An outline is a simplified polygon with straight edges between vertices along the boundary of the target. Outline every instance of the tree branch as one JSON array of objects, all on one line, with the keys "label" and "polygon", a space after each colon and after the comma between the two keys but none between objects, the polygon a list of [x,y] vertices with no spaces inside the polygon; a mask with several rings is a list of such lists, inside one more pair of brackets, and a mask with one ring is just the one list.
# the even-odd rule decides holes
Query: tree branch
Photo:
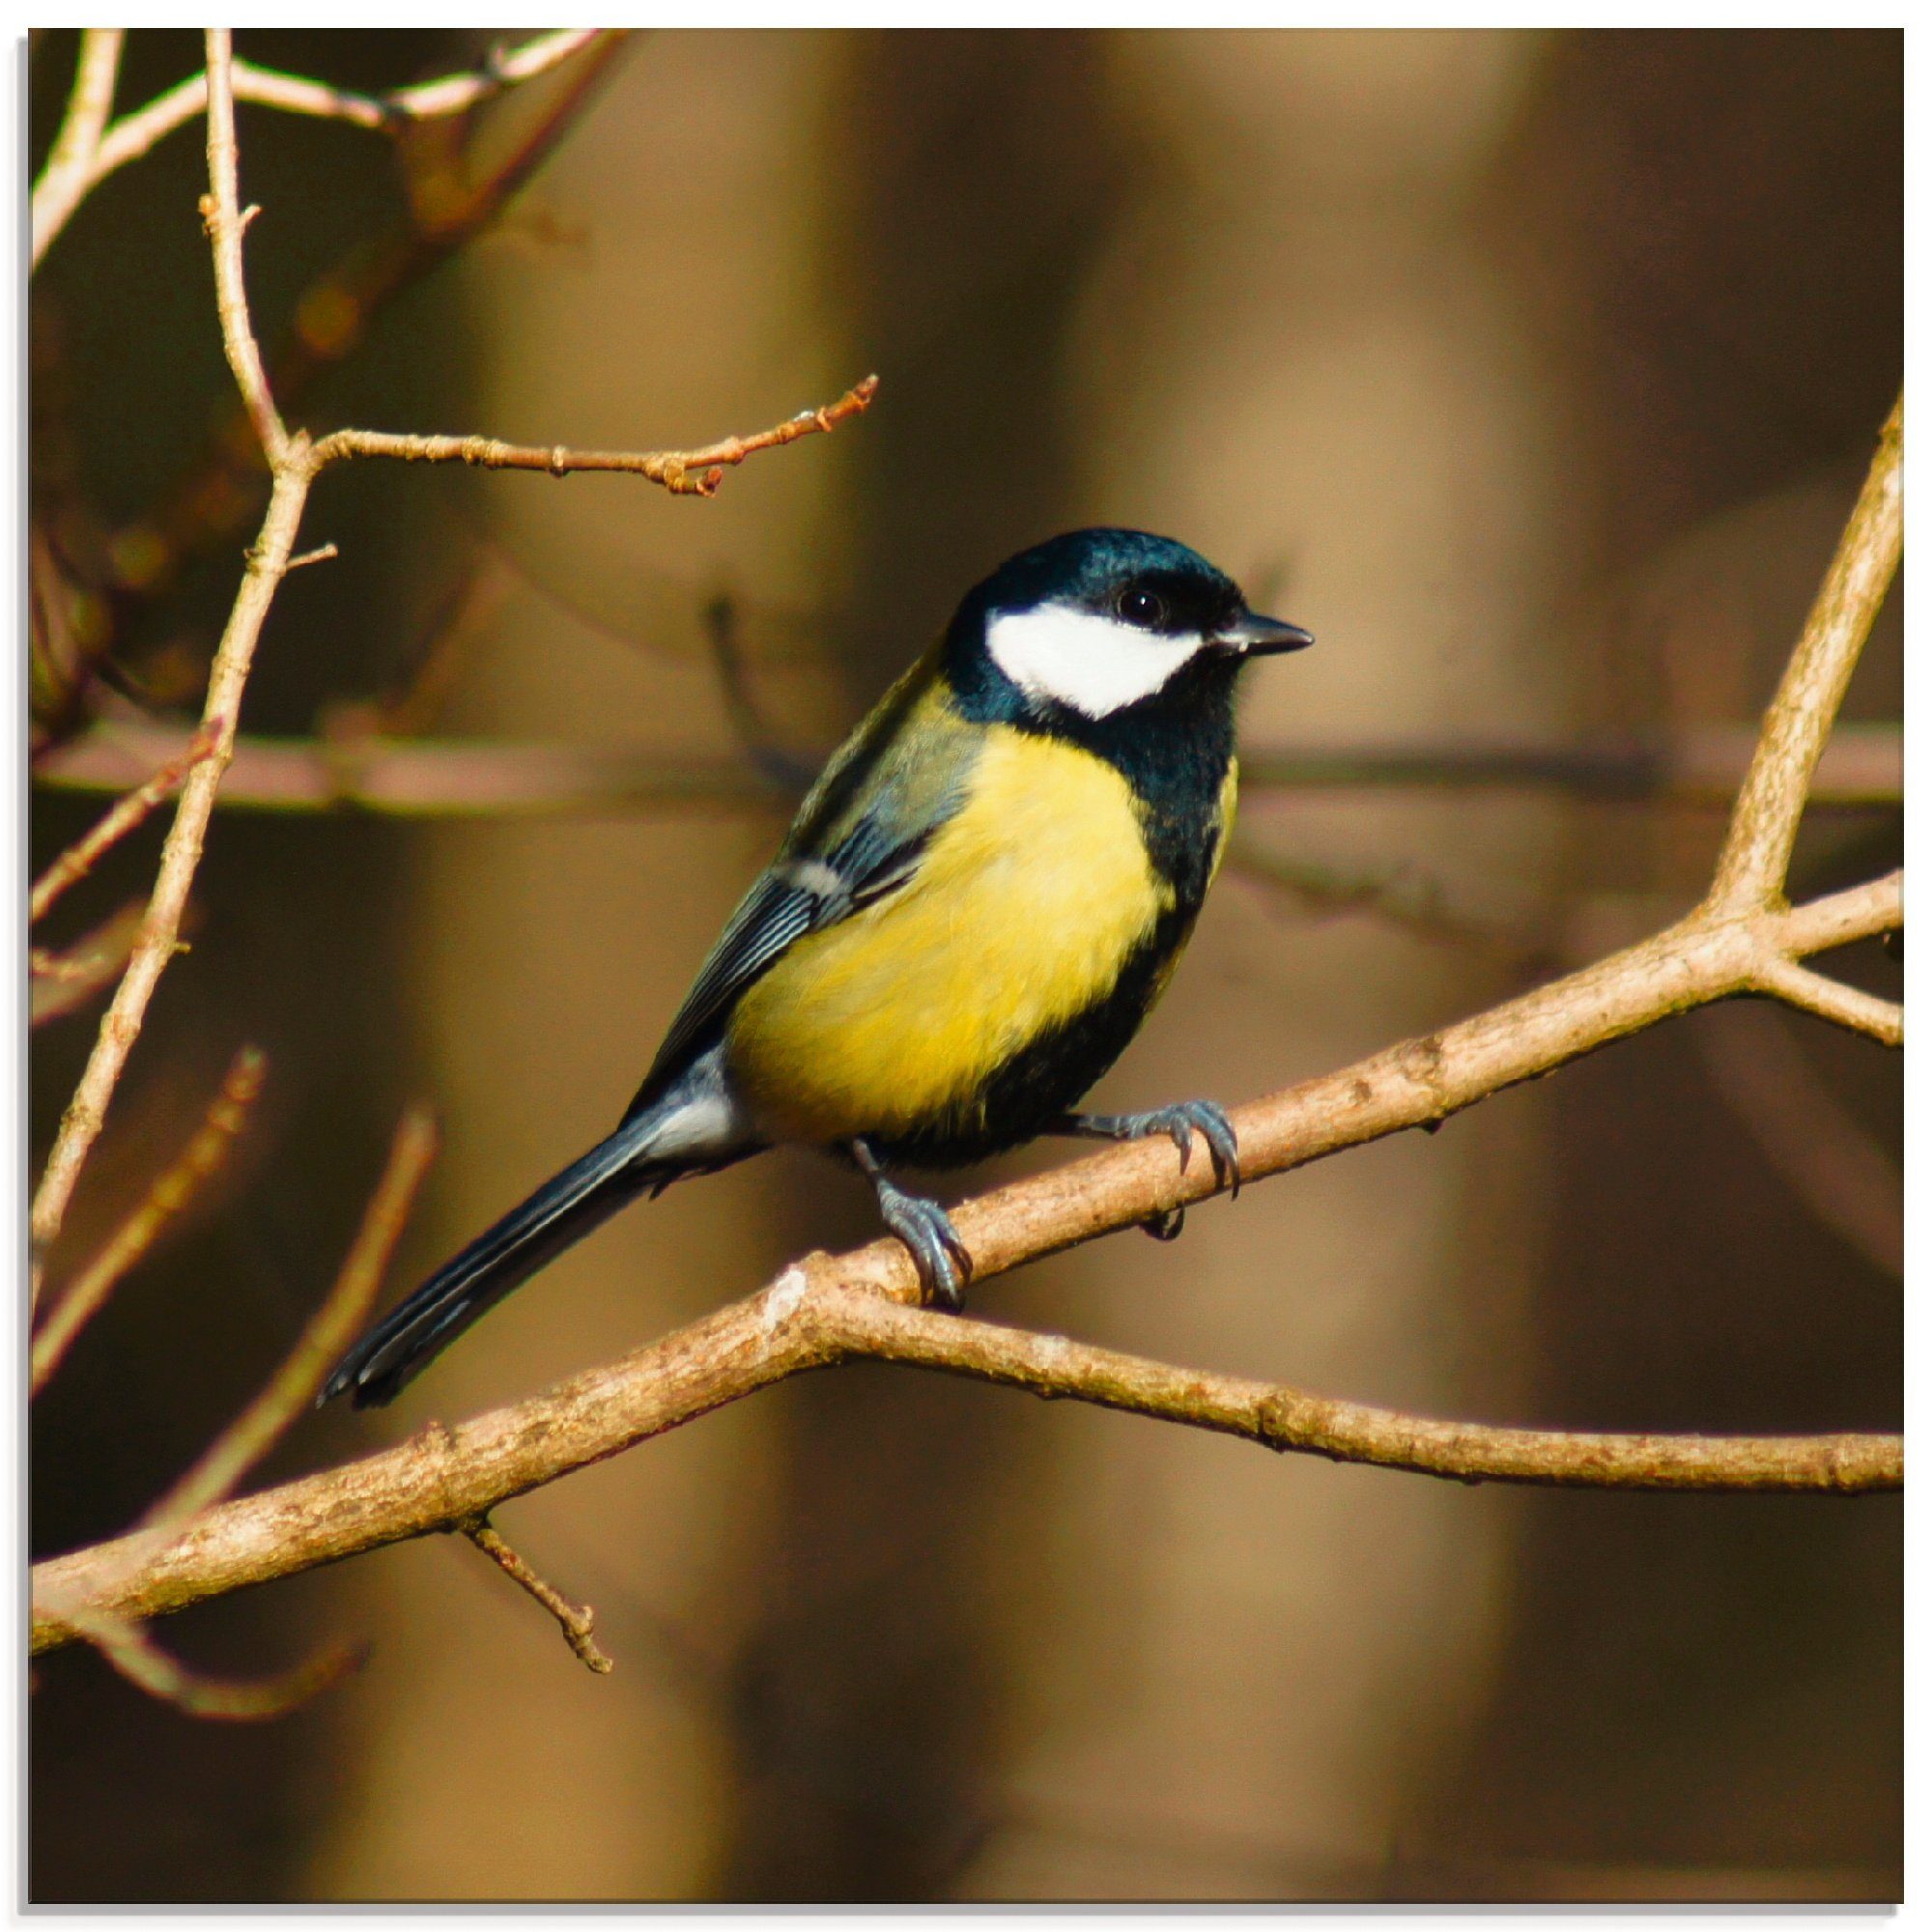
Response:
[{"label": "tree branch", "polygon": [[399,1122],[385,1165],[335,1282],[273,1378],[144,1518],[142,1529],[150,1535],[170,1530],[225,1495],[260,1462],[313,1401],[330,1367],[366,1321],[437,1146],[435,1126],[422,1109],[411,1108]]},{"label": "tree branch", "polygon": [[[129,1573],[115,1543],[39,1565],[34,1589],[139,1618],[471,1520],[504,1502],[796,1373],[873,1351],[870,1340],[913,1331],[863,1328],[848,1318],[852,1294],[912,1306],[921,1293],[911,1260],[895,1240],[883,1240],[838,1258],[814,1255],[785,1270],[766,1289],[614,1363],[451,1430],[435,1424],[403,1446],[221,1507]],[[1445,1117],[1670,1015],[1748,988],[1765,947],[1831,946],[1889,928],[1902,919],[1902,873],[1788,912],[1719,921],[1701,911],[1638,946],[1466,1021],[1231,1112],[1249,1181]],[[951,1211],[980,1281],[1217,1191],[1205,1160],[1183,1169],[1169,1142],[1128,1143],[963,1204]],[[1897,1487],[1903,1472],[1898,1437],[1824,1438],[1590,1438],[1546,1479],[1610,1486],[1804,1491]],[[1542,1435],[1327,1405],[1293,1391],[1267,1411],[1269,1446],[1467,1478],[1534,1481],[1526,1444]],[[1029,1370],[1046,1391],[1085,1398],[1093,1352],[1045,1337]],[[1196,1427],[1226,1428],[1224,1413],[1209,1403],[1199,1411],[1158,1411]],[[1215,1378],[1145,1364],[1176,1387],[1209,1389]],[[66,1640],[58,1619],[36,1614],[36,1649]],[[958,1322],[963,1374],[980,1324]]]},{"label": "tree branch", "polygon": [[1790,858],[1815,769],[1855,667],[1902,554],[1902,394],[1883,428],[1879,448],[1816,599],[1765,719],[1751,766],[1741,790],[1709,897],[1715,910],[1735,912],[1781,899]]},{"label": "tree branch", "polygon": [[1228,1434],[1276,1449],[1474,1483],[1498,1481],[1543,1486],[1658,1490],[1862,1492],[1900,1486],[1903,1448],[1898,1437],[1871,1435],[1777,1437],[1713,1437],[1680,1435],[1582,1433],[1505,1428],[1420,1417],[1317,1396],[1289,1386],[1181,1369],[1068,1340],[897,1305],[870,1292],[830,1287],[812,1296],[810,1317],[837,1359],[873,1358],[1019,1388],[1045,1398],[1074,1397],[1103,1406]]},{"label": "tree branch", "polygon": [[537,1573],[484,1518],[462,1525],[463,1534],[555,1619],[572,1652],[595,1674],[610,1674],[614,1662],[594,1642],[594,1611],[590,1605],[573,1604]]},{"label": "tree branch", "polygon": [[28,914],[30,924],[41,920],[71,886],[87,875],[100,856],[140,825],[180,783],[189,769],[213,748],[205,728],[191,735],[185,747],[165,760],[145,781],[122,797],[84,837],[64,851],[32,886]]},{"label": "tree branch", "polygon": [[242,1681],[214,1678],[191,1671],[163,1650],[142,1627],[118,1618],[91,1611],[75,1612],[75,1634],[91,1643],[122,1676],[150,1695],[198,1719],[231,1721],[265,1721],[285,1716],[324,1690],[362,1661],[361,1646],[330,1643],[304,1662],[266,1679]]},{"label": "tree branch", "polygon": [[74,209],[105,171],[99,161],[103,131],[112,106],[125,37],[121,29],[91,28],[83,30],[72,90],[65,116],[43,169],[33,189],[30,208],[31,262],[35,266]]},{"label": "tree branch", "polygon": [[[776,810],[791,802],[793,791],[744,756],[691,757],[611,747],[375,736],[350,740],[243,736],[221,792],[223,809],[291,811],[358,810],[412,816],[609,814],[690,806],[721,810]],[[1366,788],[1446,790],[1552,788],[1587,798],[1705,807],[1729,804],[1747,766],[1751,743],[1746,735],[1720,728],[1664,743],[1478,748],[1425,742],[1377,747],[1261,746],[1242,751],[1243,798],[1269,792]],[[34,764],[35,782],[72,792],[119,791],[143,771],[184,751],[184,736],[172,727],[116,720],[50,750]],[[1902,736],[1894,725],[1844,726],[1820,762],[1812,803],[1818,807],[1889,807],[1903,798]]]},{"label": "tree branch", "polygon": [[60,953],[52,953],[38,948],[29,948],[29,1022],[34,1028],[80,1009],[121,976],[140,932],[144,903],[133,899]]},{"label": "tree branch", "polygon": [[[466,111],[508,87],[545,72],[598,38],[598,30],[556,30],[493,58],[487,68],[371,97],[237,60],[231,65],[233,98],[313,117],[335,119],[391,133],[412,123]],[[35,192],[32,215],[32,262],[36,266],[81,200],[114,171],[144,155],[167,133],[203,114],[209,100],[208,72],[201,70],[101,131],[111,101],[114,76],[110,69],[86,153],[55,169],[63,155],[60,141]],[[111,31],[91,29],[84,39],[75,100],[87,76],[91,43]],[[121,30],[111,30],[114,62],[118,63]]]},{"label": "tree branch", "polygon": [[1903,1044],[1904,1016],[1902,1005],[1861,991],[1775,953],[1765,959],[1754,978],[1758,988],[1795,1007],[1868,1036],[1889,1046],[1897,1047]]},{"label": "tree branch", "polygon": [[226,1161],[264,1082],[267,1062],[257,1049],[245,1046],[237,1054],[201,1124],[176,1160],[154,1180],[138,1208],[53,1306],[30,1341],[30,1395],[38,1395],[58,1368],[74,1340],[108,1299],[115,1288]]},{"label": "tree branch", "polygon": [[808,435],[829,432],[867,408],[876,393],[879,378],[868,375],[833,404],[804,412],[771,428],[744,437],[731,437],[693,450],[645,452],[582,450],[512,444],[490,437],[399,434],[354,429],[338,430],[316,443],[312,458],[317,468],[346,457],[379,458],[413,463],[459,463],[479,468],[537,470],[558,477],[587,470],[639,474],[674,495],[712,496],[720,486],[724,467],[735,467],[759,451],[783,445]]},{"label": "tree branch", "polygon": [[[268,509],[211,668],[203,713],[207,753],[189,771],[162,852],[146,917],[72,1099],[65,1112],[32,1206],[30,1296],[38,1297],[46,1252],[56,1237],[163,969],[173,953],[219,786],[233,754],[242,695],[270,607],[291,561],[309,488],[327,462],[355,455],[402,453],[382,445],[414,441],[350,430],[312,445],[305,431],[288,432],[270,391],[248,308],[241,247],[248,217],[240,206],[231,36],[224,28],[207,32],[208,189],[201,206],[212,247],[223,350],[270,466],[272,484]],[[865,409],[877,384],[869,378],[838,403],[749,438],[734,438],[694,452],[660,452],[632,459],[596,458],[608,468],[625,460],[670,490],[709,496],[724,466],[820,430]]]}]

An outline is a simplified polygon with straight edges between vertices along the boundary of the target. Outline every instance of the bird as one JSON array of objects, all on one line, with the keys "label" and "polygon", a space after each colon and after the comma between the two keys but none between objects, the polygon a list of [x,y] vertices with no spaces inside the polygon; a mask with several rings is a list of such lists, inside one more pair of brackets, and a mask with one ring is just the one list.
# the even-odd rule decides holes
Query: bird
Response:
[{"label": "bird", "polygon": [[928,1304],[959,1310],[972,1263],[941,1203],[897,1184],[893,1170],[955,1168],[1052,1132],[1116,1140],[1167,1135],[1185,1165],[1198,1133],[1219,1184],[1239,1184],[1238,1142],[1219,1106],[1198,1099],[1118,1116],[1078,1112],[1077,1103],[1115,1063],[1167,986],[1226,851],[1236,798],[1236,691],[1249,662],[1312,644],[1309,631],[1253,611],[1235,582],[1183,543],[1142,531],[1103,526],[1059,534],[1009,558],[967,593],[938,641],[897,680],[824,766],[772,862],[748,891],[701,966],[619,1126],[443,1264],[352,1347],[318,1398],[383,1406],[502,1297],[635,1199],[786,1143],[826,1150],[870,1180],[884,1226],[910,1250]]}]

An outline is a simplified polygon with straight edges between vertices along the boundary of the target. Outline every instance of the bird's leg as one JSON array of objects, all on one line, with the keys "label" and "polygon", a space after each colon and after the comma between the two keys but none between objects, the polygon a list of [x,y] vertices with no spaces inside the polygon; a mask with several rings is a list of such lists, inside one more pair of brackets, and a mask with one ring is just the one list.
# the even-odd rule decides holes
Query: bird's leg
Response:
[{"label": "bird's leg", "polygon": [[972,1273],[971,1258],[939,1202],[903,1191],[887,1177],[877,1157],[863,1138],[849,1142],[850,1155],[874,1187],[881,1215],[889,1230],[904,1243],[913,1259],[928,1299],[954,1313],[962,1310],[964,1288]]},{"label": "bird's leg", "polygon": [[1225,1112],[1215,1103],[1198,1099],[1129,1115],[1066,1114],[1052,1124],[1051,1132],[1112,1140],[1130,1140],[1158,1135],[1168,1136],[1176,1146],[1183,1173],[1190,1158],[1193,1134],[1198,1131],[1206,1143],[1216,1182],[1238,1194],[1241,1178],[1236,1138]]}]

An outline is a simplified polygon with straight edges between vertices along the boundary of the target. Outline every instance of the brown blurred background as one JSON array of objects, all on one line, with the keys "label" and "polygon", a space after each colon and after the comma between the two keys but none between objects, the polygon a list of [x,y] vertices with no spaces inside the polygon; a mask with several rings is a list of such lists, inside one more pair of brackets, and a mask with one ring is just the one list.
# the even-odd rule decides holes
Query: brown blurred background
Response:
[{"label": "brown blurred background", "polygon": [[[291,407],[295,419],[650,447],[769,423],[879,370],[881,398],[863,422],[749,465],[704,504],[634,482],[352,468],[321,483],[303,535],[343,554],[289,581],[269,623],[244,726],[298,734],[410,685],[427,639],[466,612],[413,729],[726,754],[740,742],[701,614],[725,593],[753,703],[785,748],[824,748],[1001,556],[1059,527],[1127,522],[1192,542],[1321,642],[1255,677],[1242,727],[1252,745],[1533,737],[1750,722],[1771,689],[1901,374],[1901,36],[1895,33],[663,34],[636,37],[550,160],[489,233],[385,301],[361,345]],[[179,1618],[165,1640],[210,1669],[265,1670],[339,1633],[370,1638],[368,1667],[298,1716],[258,1727],[201,1724],[144,1698],[85,1653],[46,1659],[32,1701],[32,1897],[43,1902],[480,1898],[1894,1899],[1900,1887],[1900,1514],[1896,1501],[1510,1493],[1259,1454],[1245,1444],[878,1367],[791,1383],[505,1509],[498,1526],[598,1618],[616,1674],[589,1677],[538,1611],[460,1541],[421,1542]],[[448,1139],[394,1288],[577,1151],[619,1114],[694,964],[780,829],[768,812],[469,822],[220,814],[193,912],[56,1258],[56,1279],[116,1225],[244,1039],[270,1054],[269,1098],[219,1194],[127,1283],[34,1411],[35,1552],[123,1527],[262,1380],[333,1274],[404,1099],[431,1097]],[[1422,1135],[1375,1146],[1196,1212],[1177,1248],[1123,1236],[987,1286],[980,1313],[1371,1402],[1555,1426],[1776,1431],[1898,1425],[1898,1059],[1783,1010],[1697,1013]],[[1710,810],[1535,792],[1335,790],[1246,796],[1250,866],[1225,876],[1173,993],[1102,1096],[1242,1098],[1463,1014],[1681,910],[1704,882],[1721,820]],[[132,540],[196,466],[226,400],[188,128],[101,188],[33,283],[34,507],[111,660],[87,706],[184,711],[232,594],[251,502],[168,575]],[[304,1422],[268,1472],[286,1475],[536,1388],[752,1288],[792,1252],[870,1234],[864,1187],[805,1156],[774,1155],[630,1213],[495,1315],[388,1413]],[[382,135],[242,109],[250,280],[265,338],[321,327],[302,292],[407,213],[397,153]],[[258,32],[239,49],[265,64],[380,88],[475,61],[482,35]],[[1899,863],[1899,814],[1813,812],[1794,882],[1808,892]],[[93,1010],[35,1033],[31,1122],[39,1159],[93,1038]],[[1848,718],[1895,721],[1902,696],[1896,599],[1855,683]],[[196,66],[194,36],[132,35],[119,99],[134,105]],[[145,888],[154,828],[62,907],[64,937]],[[71,74],[74,37],[47,33],[30,56],[37,166]],[[1391,878],[1458,929],[1445,936],[1320,887]],[[99,800],[35,793],[37,867],[92,822]],[[464,164],[527,125],[562,73],[483,116]],[[1833,968],[1895,990],[1878,950]]]}]

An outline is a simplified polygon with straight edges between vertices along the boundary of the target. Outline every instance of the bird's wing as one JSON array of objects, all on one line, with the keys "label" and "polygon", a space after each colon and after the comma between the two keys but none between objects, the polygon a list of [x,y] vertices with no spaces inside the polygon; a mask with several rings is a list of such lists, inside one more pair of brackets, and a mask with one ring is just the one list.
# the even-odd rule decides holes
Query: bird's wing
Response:
[{"label": "bird's wing", "polygon": [[748,892],[697,974],[625,1120],[651,1104],[716,1038],[737,999],[797,941],[882,901],[910,885],[934,836],[960,807],[979,739],[961,726],[945,696],[916,667],[833,759],[804,806],[779,856]]}]

